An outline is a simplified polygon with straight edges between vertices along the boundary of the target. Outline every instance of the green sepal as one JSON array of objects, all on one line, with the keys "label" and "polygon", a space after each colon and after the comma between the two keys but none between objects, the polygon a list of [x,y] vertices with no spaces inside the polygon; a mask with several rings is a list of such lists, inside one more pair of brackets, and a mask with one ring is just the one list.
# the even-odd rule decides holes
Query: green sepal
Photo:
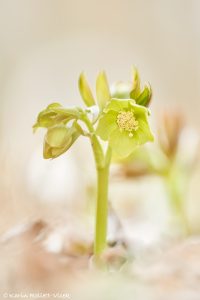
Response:
[{"label": "green sepal", "polygon": [[81,72],[78,83],[79,87],[79,90],[83,100],[86,105],[87,106],[91,106],[95,105],[95,101],[90,88],[86,78],[83,72],[82,74]]}]

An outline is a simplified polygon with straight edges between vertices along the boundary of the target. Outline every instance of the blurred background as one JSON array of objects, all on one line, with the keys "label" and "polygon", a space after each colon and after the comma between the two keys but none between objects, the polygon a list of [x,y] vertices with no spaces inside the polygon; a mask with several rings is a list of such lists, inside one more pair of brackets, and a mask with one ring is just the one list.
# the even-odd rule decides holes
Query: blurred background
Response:
[{"label": "blurred background", "polygon": [[[87,141],[80,139],[74,147],[67,154],[53,161],[45,161],[42,157],[43,132],[32,135],[32,126],[39,111],[52,102],[59,102],[65,105],[81,104],[77,83],[80,72],[84,70],[94,91],[96,74],[102,69],[106,70],[110,83],[120,80],[130,80],[132,64],[137,66],[143,81],[150,82],[153,90],[152,111],[152,123],[155,130],[163,111],[170,110],[184,115],[186,126],[188,130],[182,141],[183,160],[190,159],[195,167],[189,174],[186,204],[187,215],[193,232],[198,233],[200,228],[199,176],[200,172],[198,161],[198,141],[200,121],[199,115],[200,105],[200,0],[123,0],[96,1],[88,0],[83,1],[73,0],[0,0],[0,150],[1,177],[0,182],[0,233],[4,234],[13,227],[37,220],[43,220],[55,224],[74,218],[82,220],[85,211],[89,208],[88,199],[94,196],[95,175],[92,154]],[[113,206],[125,229],[130,228],[125,235],[133,241],[150,244],[158,240],[162,234],[167,232],[169,211],[165,193],[159,179],[151,176],[134,180],[118,179],[111,183],[110,195]],[[91,217],[86,228],[87,235],[92,237],[92,227],[93,221]]]}]

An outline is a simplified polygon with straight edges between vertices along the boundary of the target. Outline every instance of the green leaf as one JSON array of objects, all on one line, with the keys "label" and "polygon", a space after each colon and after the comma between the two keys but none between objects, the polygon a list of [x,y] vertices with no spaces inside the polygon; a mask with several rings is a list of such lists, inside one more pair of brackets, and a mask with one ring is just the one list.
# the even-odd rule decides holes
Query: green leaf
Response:
[{"label": "green leaf", "polygon": [[149,105],[151,99],[152,93],[151,87],[146,85],[143,90],[142,92],[136,100],[136,102],[138,105],[147,106]]},{"label": "green leaf", "polygon": [[92,93],[85,76],[82,72],[79,78],[79,90],[81,95],[84,102],[87,106],[91,106],[95,105],[95,101],[93,97]]},{"label": "green leaf", "polygon": [[101,72],[100,72],[97,78],[96,83],[96,91],[97,99],[99,106],[101,110],[105,107],[106,103],[110,100],[111,97],[108,83],[106,75],[104,71],[103,71]]},{"label": "green leaf", "polygon": [[140,79],[138,71],[134,66],[132,69],[132,91],[130,92],[130,96],[132,99],[136,99],[139,96],[140,92]]}]

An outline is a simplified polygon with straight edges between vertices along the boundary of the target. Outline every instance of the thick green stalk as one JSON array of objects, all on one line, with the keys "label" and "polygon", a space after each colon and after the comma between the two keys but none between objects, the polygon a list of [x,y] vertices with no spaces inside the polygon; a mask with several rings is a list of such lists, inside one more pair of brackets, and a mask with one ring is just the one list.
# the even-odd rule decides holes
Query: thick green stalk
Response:
[{"label": "thick green stalk", "polygon": [[100,255],[105,248],[106,246],[107,229],[108,207],[108,193],[109,171],[109,165],[102,168],[97,169],[97,192],[96,213],[96,221],[95,236],[94,249],[94,253],[96,256]]},{"label": "thick green stalk", "polygon": [[97,258],[106,247],[107,230],[108,208],[108,197],[109,175],[109,171],[112,152],[111,154],[111,149],[109,145],[105,154],[103,150],[98,138],[95,133],[93,125],[87,117],[84,117],[84,120],[91,135],[90,138],[94,156],[95,160],[97,176],[97,189],[96,212],[95,228],[94,249],[94,254]]}]

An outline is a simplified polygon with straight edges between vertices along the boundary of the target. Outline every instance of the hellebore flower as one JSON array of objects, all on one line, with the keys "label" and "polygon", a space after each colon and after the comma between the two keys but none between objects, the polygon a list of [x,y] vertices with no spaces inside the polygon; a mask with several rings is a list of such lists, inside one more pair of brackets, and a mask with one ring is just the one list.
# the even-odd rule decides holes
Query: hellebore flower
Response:
[{"label": "hellebore flower", "polygon": [[33,126],[33,130],[35,131],[39,128],[49,128],[56,125],[61,124],[66,124],[70,121],[72,120],[76,120],[80,118],[80,113],[81,113],[80,109],[75,107],[69,108],[64,108],[58,103],[53,103],[49,105],[45,109],[41,111],[38,115],[36,123]]},{"label": "hellebore flower", "polygon": [[100,117],[96,132],[97,136],[98,134],[103,141],[108,141],[112,149],[118,156],[123,157],[127,157],[135,150],[137,146],[144,144],[149,141],[153,141],[154,139],[153,135],[150,129],[148,122],[148,118],[149,112],[147,108],[143,106],[136,104],[134,100],[130,99],[123,100],[117,99],[112,99],[108,103],[106,107],[104,108],[102,116]]},{"label": "hellebore flower", "polygon": [[[68,150],[71,146],[82,133],[81,128],[77,122],[80,117],[81,113],[81,109],[77,108],[69,108],[65,109],[58,103],[52,103],[45,109],[38,114],[37,120],[33,127],[34,132],[39,128],[46,128],[47,132],[44,139],[43,153],[43,157],[46,159],[52,158],[56,158]],[[69,127],[69,122],[73,123]]]}]

